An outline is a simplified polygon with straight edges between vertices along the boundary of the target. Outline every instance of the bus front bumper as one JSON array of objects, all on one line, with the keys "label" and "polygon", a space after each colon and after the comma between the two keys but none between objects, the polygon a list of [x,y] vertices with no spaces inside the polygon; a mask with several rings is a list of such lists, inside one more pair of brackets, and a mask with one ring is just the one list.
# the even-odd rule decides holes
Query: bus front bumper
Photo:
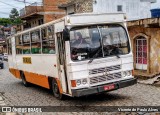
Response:
[{"label": "bus front bumper", "polygon": [[75,89],[72,89],[72,96],[74,97],[78,97],[87,95],[99,93],[112,91],[118,89],[126,87],[133,85],[137,83],[137,79],[133,78],[131,79],[129,79],[121,81],[111,83],[107,84],[100,85],[95,87],[91,87],[86,89],[87,88],[83,89],[77,89],[79,90]]}]

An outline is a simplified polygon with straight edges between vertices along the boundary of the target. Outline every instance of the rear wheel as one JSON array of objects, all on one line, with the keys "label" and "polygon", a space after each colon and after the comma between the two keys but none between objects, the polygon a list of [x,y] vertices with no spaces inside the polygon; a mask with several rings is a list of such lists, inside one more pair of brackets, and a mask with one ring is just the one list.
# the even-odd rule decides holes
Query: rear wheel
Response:
[{"label": "rear wheel", "polygon": [[52,91],[54,95],[57,99],[62,100],[64,99],[64,95],[60,93],[58,85],[56,81],[57,80],[52,80]]},{"label": "rear wheel", "polygon": [[22,82],[25,87],[28,87],[29,85],[29,84],[26,80],[25,76],[23,72],[21,72],[21,76]]}]

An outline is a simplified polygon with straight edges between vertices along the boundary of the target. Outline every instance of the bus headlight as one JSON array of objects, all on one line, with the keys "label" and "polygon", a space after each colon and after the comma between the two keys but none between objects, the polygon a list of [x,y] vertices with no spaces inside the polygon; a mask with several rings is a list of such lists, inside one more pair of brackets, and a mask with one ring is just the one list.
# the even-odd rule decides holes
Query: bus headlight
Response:
[{"label": "bus headlight", "polygon": [[132,75],[132,71],[125,71],[123,72],[122,73],[123,78],[124,77]]},{"label": "bus headlight", "polygon": [[126,72],[124,72],[126,71],[122,72],[122,76],[125,77],[126,77]]},{"label": "bus headlight", "polygon": [[128,71],[127,73],[127,77],[128,76],[132,75],[132,71]]},{"label": "bus headlight", "polygon": [[87,84],[87,79],[82,79],[82,83],[83,85]]},{"label": "bus headlight", "polygon": [[80,80],[76,80],[76,83],[78,86],[81,85],[81,80],[79,79]]},{"label": "bus headlight", "polygon": [[87,83],[87,78],[83,78],[85,79],[80,79],[76,80],[76,84],[77,86],[82,85],[86,85]]}]

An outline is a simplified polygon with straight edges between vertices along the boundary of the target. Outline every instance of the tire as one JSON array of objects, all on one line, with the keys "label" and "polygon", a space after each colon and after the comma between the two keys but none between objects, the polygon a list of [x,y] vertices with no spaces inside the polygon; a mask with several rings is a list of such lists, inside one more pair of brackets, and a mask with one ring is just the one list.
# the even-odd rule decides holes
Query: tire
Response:
[{"label": "tire", "polygon": [[58,85],[56,81],[57,80],[52,80],[52,92],[55,97],[60,100],[64,100],[65,98],[65,96],[64,95],[60,93]]},{"label": "tire", "polygon": [[26,80],[25,76],[23,72],[21,72],[21,76],[22,82],[25,87],[29,87],[29,84]]}]

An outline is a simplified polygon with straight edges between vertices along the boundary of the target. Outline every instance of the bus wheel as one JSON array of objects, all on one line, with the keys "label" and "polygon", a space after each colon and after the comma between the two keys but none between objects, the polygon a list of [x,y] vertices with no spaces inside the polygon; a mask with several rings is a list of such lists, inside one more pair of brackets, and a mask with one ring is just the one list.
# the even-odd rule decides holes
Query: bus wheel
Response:
[{"label": "bus wheel", "polygon": [[53,79],[52,84],[52,91],[54,95],[57,99],[63,100],[64,99],[64,95],[60,93],[58,85],[55,79],[54,81]]},{"label": "bus wheel", "polygon": [[22,82],[25,87],[28,87],[29,85],[29,84],[26,80],[25,76],[23,72],[21,72],[21,76]]}]

